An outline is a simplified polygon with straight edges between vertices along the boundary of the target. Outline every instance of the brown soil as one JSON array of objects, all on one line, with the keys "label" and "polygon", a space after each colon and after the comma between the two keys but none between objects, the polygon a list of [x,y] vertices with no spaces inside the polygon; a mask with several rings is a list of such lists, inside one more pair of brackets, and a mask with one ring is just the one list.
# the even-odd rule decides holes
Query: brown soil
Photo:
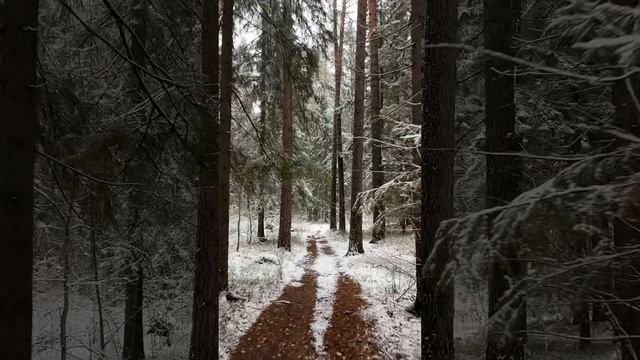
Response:
[{"label": "brown soil", "polygon": [[[313,319],[317,287],[316,276],[314,272],[307,270],[300,281],[301,285],[285,287],[280,297],[276,300],[261,313],[256,322],[240,339],[238,345],[231,355],[231,359],[243,360],[270,359],[315,359],[316,357],[311,326]],[[318,256],[317,246],[314,239],[310,239],[307,249],[307,261],[310,265]]]},{"label": "brown soil", "polygon": [[[368,304],[362,299],[360,285],[347,276],[341,275],[338,280],[332,317],[324,338],[325,352],[322,356],[316,355],[311,326],[313,322],[317,288],[317,274],[307,269],[298,286],[286,286],[282,295],[262,312],[253,326],[241,337],[237,346],[230,356],[231,360],[282,359],[313,359],[324,357],[331,359],[381,359],[381,353],[375,341],[374,324],[362,318],[362,311]],[[319,254],[316,242],[318,238],[311,236],[308,243],[307,266],[311,266]],[[325,240],[319,240],[324,254],[334,256],[334,251]]]},{"label": "brown soil", "polygon": [[364,319],[362,315],[362,310],[367,307],[367,303],[362,298],[359,284],[347,276],[341,275],[338,280],[333,312],[331,320],[324,339],[325,349],[331,359],[382,359],[381,353],[375,341],[375,328],[372,322]]}]

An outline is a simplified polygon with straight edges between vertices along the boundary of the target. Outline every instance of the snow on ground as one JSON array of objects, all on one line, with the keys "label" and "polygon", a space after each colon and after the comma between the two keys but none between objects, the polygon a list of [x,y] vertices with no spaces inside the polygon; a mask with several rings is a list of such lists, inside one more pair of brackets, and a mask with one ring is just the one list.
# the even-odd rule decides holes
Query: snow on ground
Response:
[{"label": "snow on ground", "polygon": [[318,244],[318,257],[311,269],[317,273],[317,282],[318,286],[317,293],[316,306],[314,310],[314,321],[312,324],[312,328],[317,354],[324,354],[324,335],[328,327],[333,311],[337,281],[339,276],[339,262],[337,257],[333,255],[326,255],[322,250],[322,245]]}]

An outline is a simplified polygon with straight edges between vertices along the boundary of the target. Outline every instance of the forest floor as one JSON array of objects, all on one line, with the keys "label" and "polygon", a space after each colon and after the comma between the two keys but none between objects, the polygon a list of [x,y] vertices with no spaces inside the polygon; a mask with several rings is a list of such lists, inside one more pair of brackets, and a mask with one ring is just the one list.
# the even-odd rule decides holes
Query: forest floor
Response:
[{"label": "forest floor", "polygon": [[[327,224],[295,222],[292,231],[292,252],[276,251],[277,226],[267,228],[267,242],[250,241],[250,222],[244,222],[230,233],[229,268],[231,292],[241,300],[230,301],[223,293],[220,298],[220,359],[244,359],[279,358],[345,358],[420,359],[420,319],[407,312],[415,298],[415,248],[413,234],[388,223],[386,240],[378,244],[365,243],[365,254],[346,256],[348,245],[347,236],[331,231]],[[145,333],[158,319],[173,325],[169,339],[147,333],[144,340],[147,358],[157,360],[188,360],[191,325],[192,291],[191,272],[169,270],[168,277],[159,276],[161,268],[152,265],[145,286]],[[54,261],[37,264],[34,297],[34,360],[59,360],[59,323],[62,304],[61,274]],[[462,269],[456,277],[456,310],[454,328],[457,360],[477,360],[485,358],[486,290],[482,281],[470,281]],[[93,359],[99,350],[96,304],[93,294],[93,284],[79,274],[71,295],[68,325],[69,359]],[[578,350],[577,341],[555,337],[531,336],[527,346],[528,360],[564,359],[617,360],[616,345],[609,342],[597,342],[586,352]],[[578,335],[577,327],[572,325],[569,299],[533,297],[528,301],[530,330],[559,334]],[[103,283],[106,343],[105,360],[121,358],[123,313],[122,288],[116,281]],[[594,336],[611,335],[607,325],[600,323],[594,330]]]},{"label": "forest floor", "polygon": [[[307,244],[306,270],[300,281],[286,286],[281,296],[265,309],[254,324],[240,339],[230,358],[234,360],[267,359],[316,359],[320,358],[343,359],[377,359],[382,357],[375,338],[375,325],[370,321],[364,319],[363,311],[368,305],[362,297],[361,289],[358,283],[340,271],[339,261],[334,251],[325,239],[317,234],[307,236]],[[332,304],[328,302],[333,298]]]}]

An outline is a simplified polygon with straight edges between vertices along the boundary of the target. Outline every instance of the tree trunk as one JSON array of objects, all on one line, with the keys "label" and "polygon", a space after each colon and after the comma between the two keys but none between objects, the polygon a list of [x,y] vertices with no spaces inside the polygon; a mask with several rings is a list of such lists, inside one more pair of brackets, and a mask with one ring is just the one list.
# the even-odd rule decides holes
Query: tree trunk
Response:
[{"label": "tree trunk", "polygon": [[[380,115],[381,108],[380,75],[379,53],[380,41],[379,35],[377,31],[378,24],[377,13],[377,0],[369,0],[369,22],[370,56],[370,70],[371,82],[370,86],[371,102],[372,166],[372,188],[377,189],[384,185],[384,174],[382,152],[382,135],[384,127],[383,119]],[[385,222],[384,213],[385,209],[382,199],[376,199],[373,210],[373,218],[372,243],[378,242],[384,239],[385,235]]]},{"label": "tree trunk", "polygon": [[[293,196],[292,192],[293,182],[293,140],[294,136],[293,121],[293,81],[291,73],[291,64],[286,50],[283,60],[283,124],[282,130],[283,160],[281,172],[281,190],[280,213],[278,243],[276,247],[291,251],[291,238],[292,206]],[[288,34],[293,30],[291,25],[290,0],[284,0],[283,5],[284,33]],[[289,47],[285,44],[285,49]]]},{"label": "tree trunk", "polygon": [[[423,51],[422,47],[423,33],[423,7],[422,0],[411,0],[411,13],[410,17],[411,29],[412,53],[412,69],[411,73],[412,93],[410,102],[415,104],[412,107],[412,123],[419,126],[422,122],[422,103],[421,99],[423,75],[422,66],[422,57]],[[422,272],[422,267],[426,259],[422,248],[421,233],[421,209],[419,205],[411,206],[411,212],[412,226],[414,230],[414,235],[416,259],[416,299],[413,306],[414,311],[419,314],[422,302],[423,289]],[[419,167],[421,163],[419,147],[413,154],[414,163]],[[416,190],[412,195],[413,201],[418,203],[421,196],[420,191]],[[406,223],[403,218],[402,232],[404,235]]]},{"label": "tree trunk", "polygon": [[335,83],[334,90],[334,111],[333,134],[332,149],[331,172],[330,201],[330,230],[337,230],[337,214],[338,170],[338,137],[342,135],[341,130],[338,126],[341,123],[340,118],[341,77],[342,73],[341,64],[341,51],[340,46],[342,41],[338,32],[338,5],[337,0],[333,0],[333,7],[334,11],[333,16],[333,33],[335,37],[334,46]]},{"label": "tree trunk", "polygon": [[[425,48],[423,65],[425,70],[423,85],[423,120],[421,128],[421,172],[422,192],[421,235],[425,256],[433,259],[433,263],[424,263],[423,270],[424,293],[421,314],[422,321],[421,336],[422,359],[454,360],[453,326],[454,310],[454,293],[453,278],[442,279],[451,256],[447,243],[436,247],[437,231],[442,221],[449,219],[454,216],[453,201],[454,163],[454,152],[445,150],[455,147],[455,139],[456,50],[452,48]],[[448,0],[427,0],[424,11],[425,25],[423,44],[455,43],[457,26],[457,2]]]},{"label": "tree trunk", "polygon": [[[69,308],[70,292],[70,277],[71,271],[69,258],[71,250],[71,237],[70,228],[73,215],[73,206],[71,202],[69,205],[69,210],[66,217],[64,227],[64,238],[61,256],[63,260],[63,303],[60,320],[60,360],[66,360],[67,356],[67,325]],[[73,197],[68,200],[73,201]]]},{"label": "tree trunk", "polygon": [[218,232],[218,248],[219,289],[224,292],[228,287],[229,218],[230,190],[231,132],[232,110],[233,82],[233,12],[234,0],[223,0],[222,28],[221,71],[220,100],[220,125],[218,134],[219,138],[218,181],[216,185],[216,190],[218,198],[219,215]]},{"label": "tree trunk", "polygon": [[346,0],[342,1],[342,9],[340,17],[340,33],[338,45],[338,56],[336,57],[335,72],[335,86],[336,90],[335,99],[334,126],[335,130],[334,134],[336,143],[337,169],[338,207],[338,229],[340,234],[346,234],[345,195],[344,164],[342,141],[342,124],[341,93],[342,65],[344,42],[344,35],[346,11]]},{"label": "tree trunk", "polygon": [[357,5],[357,20],[355,64],[354,115],[353,121],[352,168],[351,197],[350,226],[348,255],[353,255],[364,252],[362,241],[362,220],[361,203],[358,198],[363,189],[363,156],[365,101],[365,60],[366,56],[365,49],[367,25],[367,0],[358,0]]},{"label": "tree trunk", "polygon": [[[511,260],[517,258],[519,251],[516,246],[510,245],[498,250],[503,258],[493,260],[489,277],[489,316],[493,323],[489,330],[486,354],[487,360],[516,360],[524,358],[524,350],[526,322],[525,298],[509,299],[502,298],[509,292],[512,282],[521,280],[526,274],[526,265],[519,261]],[[486,149],[490,152],[507,153],[520,151],[515,128],[516,112],[514,86],[515,82],[513,75],[515,64],[489,56],[485,62],[486,130]],[[486,0],[484,4],[485,18],[485,49],[513,55],[512,38],[515,33],[516,20],[519,15],[519,5],[517,0],[508,1],[500,0]],[[508,156],[487,156],[486,175],[487,197],[487,207],[503,206],[519,195],[520,165],[517,158]],[[501,314],[505,312],[505,306],[515,309],[515,319],[502,319]],[[491,238],[491,228],[494,217],[488,217],[489,238]],[[509,324],[507,329],[504,324]]]},{"label": "tree trunk", "polygon": [[249,228],[248,243],[251,244],[252,240],[252,230],[253,232],[252,226],[251,207],[251,198],[248,193],[246,198],[247,200],[247,212],[249,223]]},{"label": "tree trunk", "polygon": [[98,317],[99,338],[100,342],[100,356],[104,358],[104,352],[106,345],[105,341],[103,308],[101,295],[99,274],[98,267],[98,253],[96,237],[96,232],[94,228],[91,231],[90,237],[92,260],[92,264],[95,286],[95,293],[97,305]]},{"label": "tree trunk", "polygon": [[0,77],[2,81],[0,88],[0,120],[2,127],[0,134],[0,168],[3,174],[0,184],[0,191],[3,195],[0,200],[0,273],[0,320],[0,359],[31,360],[32,299],[33,225],[33,179],[37,114],[36,94],[33,90],[37,86],[36,75],[38,13],[38,0],[5,0],[0,6],[0,24],[3,28],[0,40]]},{"label": "tree trunk", "polygon": [[241,197],[242,193],[240,189],[238,192],[238,206],[237,227],[237,239],[236,252],[238,252],[240,248],[240,243],[241,223],[241,205],[242,207],[241,201]]},{"label": "tree trunk", "polygon": [[[613,313],[614,327],[617,334],[622,337],[628,336],[636,338],[630,339],[624,339],[620,341],[622,360],[635,360],[640,358],[640,314],[637,310],[640,305],[640,282],[636,274],[640,271],[640,260],[637,256],[633,258],[621,260],[614,268],[613,294],[616,299],[630,299],[623,303],[617,302],[610,306]],[[612,93],[612,102],[615,108],[615,116],[613,125],[636,136],[640,136],[640,127],[638,123],[639,111],[632,97],[640,95],[640,76],[635,74],[613,84]],[[640,244],[640,237],[637,230],[640,225],[640,188],[636,187],[630,192],[630,196],[626,206],[622,211],[621,217],[616,217],[612,220],[613,226],[613,244],[617,252],[622,252]],[[613,4],[635,7],[639,6],[640,0],[611,0]],[[613,142],[612,147],[618,147],[625,144],[625,140],[617,139]],[[620,74],[624,73],[627,69],[621,69]]]},{"label": "tree trunk", "polygon": [[145,358],[144,351],[143,310],[143,284],[142,249],[142,234],[138,234],[138,240],[134,242],[133,256],[130,267],[131,272],[126,287],[125,314],[125,322],[123,350],[123,359],[128,360],[141,360]]},{"label": "tree trunk", "polygon": [[204,0],[202,4],[202,67],[203,75],[204,91],[210,103],[209,115],[202,117],[198,132],[200,163],[197,234],[192,321],[192,327],[189,360],[206,360],[218,358],[218,314],[219,310],[218,267],[218,239],[219,235],[217,227],[219,215],[215,186],[218,181],[217,150],[218,128],[217,117],[219,106],[218,97],[219,91],[218,42],[219,26],[218,22],[219,4],[218,0]]},{"label": "tree trunk", "polygon": [[[143,244],[143,236],[140,230],[141,210],[143,206],[143,189],[137,187],[132,190],[128,201],[132,213],[129,226],[128,241],[130,248],[127,281],[125,288],[125,314],[124,337],[122,358],[128,360],[139,360],[144,358],[143,301],[143,268],[142,264]],[[135,22],[133,26],[134,38],[131,45],[131,54],[133,62],[141,66],[146,66],[145,48],[148,32],[148,12],[147,3],[143,0],[133,0],[131,8]],[[141,81],[142,77],[137,67],[132,67],[132,83],[140,85],[138,86],[132,85],[131,96],[133,104],[142,103],[144,99],[137,89],[143,85]],[[129,177],[138,182],[143,182],[145,176],[142,161],[136,160],[130,166]],[[146,120],[141,118],[140,122]]]},{"label": "tree trunk", "polygon": [[257,235],[258,241],[264,241],[265,237],[264,228],[264,218],[265,214],[264,209],[263,207],[260,207],[258,213],[258,224]]}]

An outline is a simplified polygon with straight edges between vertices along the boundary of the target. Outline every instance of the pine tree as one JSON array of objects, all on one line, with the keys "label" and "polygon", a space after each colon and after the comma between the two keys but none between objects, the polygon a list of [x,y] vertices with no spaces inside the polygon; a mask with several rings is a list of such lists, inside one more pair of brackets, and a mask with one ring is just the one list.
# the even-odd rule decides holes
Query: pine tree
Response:
[{"label": "pine tree", "polygon": [[424,12],[425,23],[423,44],[435,47],[424,46],[423,65],[424,72],[423,89],[423,118],[421,128],[421,170],[422,195],[421,214],[422,223],[421,236],[426,257],[433,259],[433,263],[424,263],[423,270],[424,293],[421,314],[421,359],[454,360],[453,322],[454,314],[454,290],[452,278],[442,279],[450,259],[450,252],[447,245],[436,246],[437,232],[441,222],[453,217],[454,152],[449,150],[456,146],[454,137],[456,81],[456,50],[449,47],[437,47],[437,44],[456,42],[457,23],[457,2],[446,0],[427,0]]},{"label": "pine tree", "polygon": [[[511,74],[515,71],[514,63],[489,56],[485,62],[485,76],[486,148],[488,152],[500,153],[519,152],[519,146],[515,130],[516,112],[514,89],[515,80]],[[512,37],[514,36],[519,10],[519,1],[484,0],[484,43],[486,49],[506,54],[513,55]],[[519,195],[520,171],[519,161],[516,157],[488,155],[486,168],[487,204],[488,208],[506,205]],[[487,360],[518,360],[524,358],[524,338],[521,334],[526,328],[526,312],[524,299],[515,299],[510,306],[516,309],[514,321],[508,320],[509,328],[505,329],[503,324],[493,326],[488,338],[486,353]],[[517,260],[519,250],[513,245],[507,249],[500,249],[504,257],[511,260],[494,259],[489,276],[489,318],[495,317],[502,308],[503,297],[509,292],[511,282],[520,280],[526,274],[525,265]],[[496,214],[487,218],[489,230]],[[507,332],[503,338],[499,334]]]},{"label": "pine tree", "polygon": [[218,248],[219,288],[220,292],[228,289],[228,255],[229,243],[228,239],[229,225],[230,187],[231,157],[231,133],[232,111],[233,83],[233,12],[234,0],[223,0],[222,27],[222,40],[220,64],[221,79],[220,84],[220,124],[218,134],[219,138],[218,147],[219,151],[218,166],[218,181],[216,185],[216,189],[220,214],[218,226]]},{"label": "pine tree", "polygon": [[[144,252],[144,235],[141,229],[145,195],[142,187],[136,187],[131,190],[129,198],[129,205],[131,212],[129,227],[127,236],[131,251],[129,255],[128,277],[126,286],[124,338],[122,350],[122,358],[126,360],[137,360],[144,359],[143,296],[144,274],[142,256]],[[135,21],[131,46],[131,53],[132,61],[143,67],[147,64],[145,50],[148,34],[148,12],[147,3],[142,0],[132,0],[131,9]],[[131,98],[135,105],[144,102],[143,92],[138,90],[144,85],[144,77],[136,67],[132,65],[131,88]],[[129,166],[128,176],[131,180],[143,183],[145,175],[143,160],[136,158],[132,166]],[[142,111],[137,120],[144,122],[144,111]]]},{"label": "pine tree", "polygon": [[0,89],[0,122],[2,126],[0,133],[0,164],[3,174],[0,184],[0,191],[3,195],[0,201],[0,277],[0,319],[0,359],[31,360],[32,300],[33,228],[33,194],[37,111],[36,97],[34,91],[37,87],[36,79],[38,12],[38,1],[10,0],[0,3],[0,25],[2,29],[0,36],[0,78],[2,82]]},{"label": "pine tree", "polygon": [[[281,172],[281,189],[280,212],[278,243],[278,248],[282,248],[288,251],[291,251],[291,232],[293,196],[292,190],[293,184],[293,176],[292,172],[293,162],[293,140],[294,135],[293,122],[293,82],[290,55],[284,50],[283,57],[283,69],[282,120],[282,128],[283,162]],[[283,32],[288,36],[292,33],[291,0],[284,0],[282,9],[283,23]],[[285,50],[289,47],[285,45]]]},{"label": "pine tree", "polygon": [[200,186],[198,197],[198,216],[193,305],[191,338],[189,360],[204,360],[218,358],[218,317],[219,307],[218,252],[219,244],[218,219],[221,213],[218,208],[216,189],[218,178],[218,150],[218,128],[219,66],[218,43],[219,25],[218,20],[219,0],[205,0],[202,4],[202,66],[204,90],[209,108],[202,119],[198,130],[199,134]]},{"label": "pine tree", "polygon": [[366,55],[365,51],[367,24],[367,0],[358,0],[357,5],[355,70],[354,97],[353,137],[352,154],[351,198],[350,226],[348,255],[352,255],[364,253],[362,241],[362,214],[361,209],[362,205],[359,196],[363,189],[363,159],[365,100],[365,65]]},{"label": "pine tree", "polygon": [[[377,189],[384,185],[384,174],[382,150],[382,135],[384,127],[383,119],[380,114],[381,110],[381,96],[380,83],[381,75],[379,59],[380,36],[378,32],[377,4],[377,0],[369,0],[369,29],[370,61],[370,91],[371,99],[370,103],[371,109],[370,115],[371,119],[372,169],[372,188]],[[384,204],[382,199],[377,199],[374,205],[373,212],[373,220],[372,241],[373,243],[381,241],[385,236],[385,227]]]}]

